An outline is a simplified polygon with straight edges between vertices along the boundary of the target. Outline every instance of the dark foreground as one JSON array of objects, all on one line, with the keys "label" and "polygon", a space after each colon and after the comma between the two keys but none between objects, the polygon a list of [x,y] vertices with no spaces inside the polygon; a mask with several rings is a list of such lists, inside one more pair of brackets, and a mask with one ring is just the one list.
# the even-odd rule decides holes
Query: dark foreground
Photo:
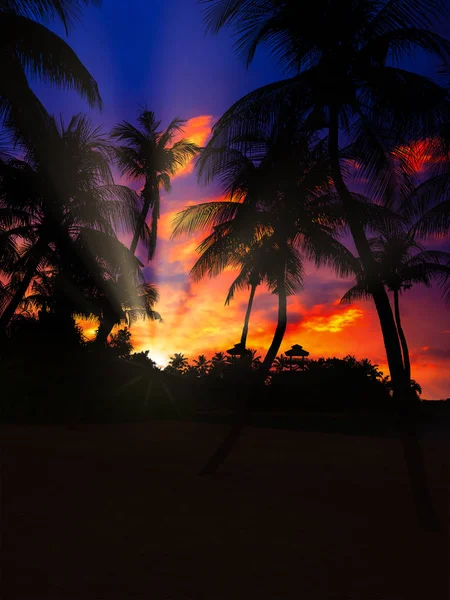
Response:
[{"label": "dark foreground", "polygon": [[[249,428],[216,478],[200,478],[196,474],[227,430],[225,425],[173,422],[117,425],[31,426],[0,425],[2,485],[1,523],[2,547],[1,599],[98,600],[133,599],[170,600],[280,599],[373,600],[448,599],[450,548],[447,536],[419,531],[409,495],[401,444],[397,439]],[[426,438],[424,449],[435,504],[444,525],[449,526],[449,439]]]}]

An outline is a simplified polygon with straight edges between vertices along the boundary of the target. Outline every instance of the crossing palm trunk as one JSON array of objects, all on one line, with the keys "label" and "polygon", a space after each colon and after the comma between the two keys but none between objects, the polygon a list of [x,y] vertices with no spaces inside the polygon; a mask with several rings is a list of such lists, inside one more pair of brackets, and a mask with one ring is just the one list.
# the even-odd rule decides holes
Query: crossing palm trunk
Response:
[{"label": "crossing palm trunk", "polygon": [[140,215],[135,232],[134,233],[132,241],[130,247],[130,251],[135,255],[137,247],[143,229],[148,212],[150,208],[150,200],[145,198],[143,208]]},{"label": "crossing palm trunk", "polygon": [[[142,210],[140,214],[136,229],[130,246],[130,251],[135,254],[138,243],[151,207],[155,207],[155,204],[159,204],[157,198],[153,195],[159,193],[156,189],[156,183],[146,183],[143,192],[143,196],[144,202]],[[152,235],[150,253],[150,258],[153,257],[156,245],[156,223],[152,221],[152,226],[151,233]],[[159,218],[158,212],[153,218]]]}]

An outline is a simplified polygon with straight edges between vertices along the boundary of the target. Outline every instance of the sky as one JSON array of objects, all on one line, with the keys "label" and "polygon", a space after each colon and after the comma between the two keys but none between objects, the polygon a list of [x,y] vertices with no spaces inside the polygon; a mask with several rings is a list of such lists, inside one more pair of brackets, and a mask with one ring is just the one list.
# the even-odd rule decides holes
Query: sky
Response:
[{"label": "sky", "polygon": [[[226,30],[218,36],[205,35],[200,6],[193,0],[128,0],[126,4],[119,0],[104,0],[101,8],[87,7],[81,22],[69,32],[68,42],[97,81],[104,104],[102,112],[90,109],[85,102],[72,92],[58,90],[39,83],[33,87],[48,110],[67,119],[79,112],[89,113],[95,123],[103,124],[106,131],[122,120],[135,121],[140,105],[146,105],[166,125],[175,115],[187,120],[184,136],[202,145],[207,142],[213,124],[237,99],[256,88],[281,78],[276,65],[264,51],[259,52],[249,71],[234,52],[231,34]],[[157,308],[163,318],[163,323],[140,322],[132,326],[132,338],[136,351],[149,350],[149,356],[162,366],[177,351],[192,359],[202,352],[210,356],[216,351],[228,349],[239,341],[248,297],[247,290],[237,294],[230,306],[224,306],[227,290],[235,275],[231,272],[194,284],[188,274],[197,257],[196,249],[203,236],[185,237],[171,241],[171,223],[174,215],[188,205],[220,199],[219,190],[213,186],[205,188],[198,185],[191,166],[174,178],[171,194],[162,194],[162,212],[156,257],[145,269],[146,278],[158,287],[161,298]],[[310,352],[310,358],[352,355],[370,359],[388,373],[379,323],[371,301],[342,306],[338,302],[353,282],[340,280],[330,271],[307,265],[304,291],[288,300],[288,326],[281,353],[297,342]],[[403,325],[409,342],[412,361],[412,376],[423,386],[423,398],[436,399],[450,397],[450,308],[445,306],[438,290],[417,287],[402,296]],[[277,298],[262,288],[257,293],[251,318],[248,345],[263,356],[271,340],[276,325]],[[430,75],[434,66],[424,55],[416,60],[417,70]],[[93,324],[85,324],[86,335],[93,335]],[[432,247],[438,247],[442,242],[431,240]],[[62,28],[54,26],[56,33],[64,35]],[[143,251],[139,257],[145,262]]]}]

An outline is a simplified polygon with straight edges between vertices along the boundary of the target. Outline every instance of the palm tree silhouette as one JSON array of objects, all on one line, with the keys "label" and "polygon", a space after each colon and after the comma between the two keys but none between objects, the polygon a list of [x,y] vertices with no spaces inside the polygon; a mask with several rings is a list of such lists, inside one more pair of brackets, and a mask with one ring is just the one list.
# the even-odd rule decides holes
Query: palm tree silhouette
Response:
[{"label": "palm tree silhouette", "polygon": [[[2,254],[7,245],[18,253],[21,240],[25,240],[17,260],[8,268],[8,274],[13,276],[9,288],[10,298],[0,317],[0,333],[3,334],[37,271],[45,262],[47,256],[52,254],[54,243],[59,253],[72,255],[72,242],[83,230],[98,229],[98,235],[92,239],[93,244],[102,232],[115,239],[115,228],[134,229],[137,221],[139,200],[135,192],[126,187],[115,184],[110,168],[111,146],[98,127],[94,127],[89,119],[82,115],[75,115],[66,127],[62,121],[58,124],[53,118],[48,118],[46,133],[51,143],[47,146],[52,149],[52,171],[40,161],[38,153],[23,141],[18,150],[25,154],[25,159],[11,158],[0,159],[0,218],[4,217]],[[89,253],[85,253],[85,258],[89,261]]]},{"label": "palm tree silhouette", "polygon": [[[190,273],[196,281],[207,275],[216,276],[227,267],[238,267],[241,271],[230,289],[227,302],[233,297],[235,290],[247,286],[252,274],[264,280],[270,291],[279,295],[278,319],[274,337],[262,365],[262,375],[267,375],[280,347],[287,326],[287,297],[301,289],[303,282],[303,260],[301,252],[319,266],[328,265],[344,276],[354,271],[354,259],[350,252],[335,239],[339,221],[332,212],[328,213],[321,196],[329,189],[325,156],[322,149],[311,145],[315,140],[277,122],[267,133],[260,129],[255,136],[247,136],[248,156],[235,149],[233,142],[225,148],[206,150],[201,154],[197,167],[200,181],[207,183],[214,178],[218,179],[228,201],[205,203],[189,207],[177,214],[174,220],[173,236],[214,228],[212,232],[197,249],[201,255]],[[254,296],[251,292],[249,310]]]},{"label": "palm tree silhouette", "polygon": [[208,147],[222,147],[253,125],[254,130],[263,123],[273,122],[275,115],[286,106],[295,106],[298,119],[307,130],[328,132],[327,141],[333,182],[343,205],[347,222],[368,281],[380,323],[395,397],[399,400],[404,431],[403,442],[419,521],[426,529],[439,530],[440,526],[430,499],[419,445],[410,414],[415,401],[404,368],[401,345],[392,309],[365,232],[354,197],[349,191],[342,167],[339,133],[351,142],[359,157],[361,175],[367,177],[380,198],[398,183],[398,170],[392,167],[391,149],[397,144],[440,135],[449,118],[448,91],[428,78],[398,67],[398,60],[417,49],[423,50],[448,65],[450,42],[436,34],[436,23],[447,14],[442,0],[418,3],[413,0],[378,2],[374,0],[322,0],[302,6],[294,2],[240,0],[232,3],[219,0],[200,0],[207,5],[205,15],[207,29],[217,32],[226,25],[233,26],[238,36],[237,47],[250,64],[259,45],[266,44],[286,71],[294,74],[289,78],[263,87],[247,95],[230,108],[215,126]]},{"label": "palm tree silhouette", "polygon": [[101,106],[101,100],[96,82],[67,43],[44,25],[49,21],[59,21],[63,23],[67,33],[70,26],[79,20],[84,5],[99,4],[98,0],[26,0],[13,1],[7,0],[0,6],[0,19],[2,63],[0,69],[0,118],[14,123],[28,139],[41,153],[41,160],[45,161],[48,151],[45,147],[45,128],[46,112],[29,85],[28,78],[34,77],[46,82],[76,91],[86,98],[90,106]]},{"label": "palm tree silhouette", "polygon": [[283,354],[280,354],[282,355],[276,357],[273,364],[274,364],[275,369],[276,373],[280,373],[289,368],[290,362],[289,358]]},{"label": "palm tree silhouette", "polygon": [[170,373],[183,374],[188,367],[188,359],[181,353],[175,353],[174,356],[170,357],[169,363],[165,370]]},{"label": "palm tree silhouette", "polygon": [[[439,279],[442,285],[450,278],[450,253],[438,251],[426,250],[415,238],[415,226],[407,231],[402,231],[397,228],[392,228],[376,237],[369,240],[370,247],[380,272],[382,279],[389,291],[393,292],[395,319],[401,343],[405,370],[409,383],[411,379],[411,368],[408,345],[401,321],[400,304],[400,296],[403,291],[410,289],[413,285],[422,283],[429,288],[433,279]],[[356,284],[343,297],[341,302],[351,302],[358,299],[370,297],[369,288],[364,275],[362,267]]]},{"label": "palm tree silhouette", "polygon": [[104,344],[113,326],[123,324],[129,326],[139,318],[162,319],[152,308],[158,299],[158,293],[154,286],[145,283],[138,261],[116,237],[93,229],[83,228],[71,245],[72,253],[65,251],[63,255],[53,252],[47,260],[47,265],[34,277],[30,293],[20,302],[19,307],[27,312],[32,310],[55,315],[67,320],[77,316],[89,319],[97,318],[100,322],[96,343]]},{"label": "palm tree silhouette", "polygon": [[199,355],[198,358],[193,360],[195,370],[197,374],[197,376],[202,377],[208,374],[211,364],[211,362],[207,359],[205,355]]},{"label": "palm tree silhouette", "polygon": [[226,141],[237,137],[242,130],[248,130],[249,122],[272,122],[275,115],[286,105],[295,105],[298,118],[307,129],[328,131],[328,148],[331,165],[331,176],[344,208],[347,222],[366,274],[371,282],[371,292],[379,318],[395,393],[404,397],[408,392],[400,342],[388,296],[380,278],[363,228],[359,221],[357,208],[345,180],[341,162],[339,132],[357,146],[363,167],[360,173],[371,178],[380,198],[395,181],[397,175],[386,147],[415,138],[437,134],[449,113],[446,90],[428,78],[397,67],[395,62],[415,49],[422,49],[447,64],[450,56],[450,43],[435,33],[435,25],[445,12],[444,3],[439,0],[419,4],[413,0],[378,2],[374,0],[342,1],[319,0],[312,6],[299,7],[297,2],[271,2],[257,3],[247,0],[224,2],[220,0],[201,0],[206,4],[205,15],[207,29],[217,32],[226,25],[233,26],[238,36],[236,46],[250,64],[259,45],[266,44],[285,70],[295,73],[292,77],[266,86],[248,94],[229,109],[215,126],[208,147],[222,147]]},{"label": "palm tree silhouette", "polygon": [[[162,121],[157,121],[153,112],[143,108],[138,117],[138,128],[125,120],[112,129],[112,135],[120,144],[116,150],[117,164],[122,175],[127,177],[132,181],[139,181],[144,183],[141,194],[143,201],[143,205],[139,221],[134,232],[130,250],[135,253],[139,240],[147,238],[149,252],[148,259],[152,260],[156,248],[158,220],[160,216],[160,188],[170,193],[171,187],[171,178],[197,154],[199,147],[185,138],[173,143],[175,136],[183,131],[184,120],[175,117],[164,131],[158,131]],[[152,218],[150,232],[146,232],[144,228],[145,222],[151,208]]]}]

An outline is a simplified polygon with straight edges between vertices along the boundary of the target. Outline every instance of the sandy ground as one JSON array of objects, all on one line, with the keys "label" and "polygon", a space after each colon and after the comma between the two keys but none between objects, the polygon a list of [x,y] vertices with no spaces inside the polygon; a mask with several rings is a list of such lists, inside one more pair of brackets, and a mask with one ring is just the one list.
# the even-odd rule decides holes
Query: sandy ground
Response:
[{"label": "sandy ground", "polygon": [[[417,527],[399,440],[249,428],[216,478],[202,478],[195,475],[228,428],[224,426],[192,423],[161,422],[157,423],[68,427],[1,426],[1,482],[2,600],[28,599],[81,600],[149,599],[154,600],[294,599],[387,600],[409,599],[445,600],[450,597],[450,548],[447,536],[422,532]],[[426,459],[436,506],[443,521],[449,522],[449,440],[426,440]]]}]

